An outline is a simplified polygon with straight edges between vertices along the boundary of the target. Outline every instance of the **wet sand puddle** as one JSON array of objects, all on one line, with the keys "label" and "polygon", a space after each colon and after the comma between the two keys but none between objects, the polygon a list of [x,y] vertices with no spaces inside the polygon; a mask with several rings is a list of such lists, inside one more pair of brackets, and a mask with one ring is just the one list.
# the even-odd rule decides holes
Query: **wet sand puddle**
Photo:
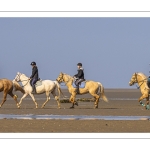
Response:
[{"label": "wet sand puddle", "polygon": [[96,116],[80,115],[35,115],[31,114],[25,115],[21,115],[5,114],[0,114],[0,119],[27,119],[31,120],[36,119],[46,119],[44,120],[48,119],[65,120],[150,120],[150,116]]}]

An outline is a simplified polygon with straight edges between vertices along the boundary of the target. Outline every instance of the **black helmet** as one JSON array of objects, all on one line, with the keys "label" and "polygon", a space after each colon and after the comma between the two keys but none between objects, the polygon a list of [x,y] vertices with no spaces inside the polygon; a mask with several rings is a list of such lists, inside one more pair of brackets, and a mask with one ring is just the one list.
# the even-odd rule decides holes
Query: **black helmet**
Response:
[{"label": "black helmet", "polygon": [[31,65],[36,65],[36,62],[31,62],[30,66]]},{"label": "black helmet", "polygon": [[77,66],[82,66],[82,63],[78,63]]}]

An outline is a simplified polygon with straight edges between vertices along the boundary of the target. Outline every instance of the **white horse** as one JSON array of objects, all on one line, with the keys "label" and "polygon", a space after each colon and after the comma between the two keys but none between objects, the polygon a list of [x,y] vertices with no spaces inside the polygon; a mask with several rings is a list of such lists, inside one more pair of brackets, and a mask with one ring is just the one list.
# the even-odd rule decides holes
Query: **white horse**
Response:
[{"label": "white horse", "polygon": [[[41,108],[45,108],[44,107],[46,104],[50,99],[50,93],[52,94],[57,102],[58,106],[59,109],[60,107],[60,102],[59,97],[60,99],[60,93],[64,96],[57,81],[46,80],[42,80],[42,84],[36,87],[36,94],[41,94],[46,93],[46,94],[47,99],[46,100],[43,104]],[[18,72],[14,80],[18,82],[21,82],[23,86],[21,87],[24,87],[25,94],[23,96],[20,100],[19,104],[21,107],[22,100],[28,95],[30,95],[32,99],[36,106],[37,109],[38,107],[38,105],[35,99],[33,94],[32,93],[32,86],[30,85],[30,81],[28,77],[26,75],[19,72]],[[57,97],[56,92],[56,88],[57,89],[59,94]]]}]

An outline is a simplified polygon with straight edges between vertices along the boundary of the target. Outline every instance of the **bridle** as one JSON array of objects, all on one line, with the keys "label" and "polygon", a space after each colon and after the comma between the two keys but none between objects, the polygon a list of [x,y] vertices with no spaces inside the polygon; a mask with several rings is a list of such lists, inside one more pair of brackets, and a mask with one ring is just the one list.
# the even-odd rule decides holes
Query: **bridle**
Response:
[{"label": "bridle", "polygon": [[144,82],[147,78],[140,81],[137,80],[137,73],[135,73],[136,81],[136,82],[140,82],[138,83],[142,82],[138,87],[136,84],[138,90],[141,86],[142,86]]},{"label": "bridle", "polygon": [[[69,76],[68,82],[67,80],[65,83],[62,76],[61,82],[63,82],[64,82],[66,86],[68,83],[72,78]],[[62,86],[64,86],[63,84]],[[64,74],[63,73],[63,75],[64,75]],[[62,80],[63,80],[64,81],[62,81]]]},{"label": "bridle", "polygon": [[24,85],[20,87],[25,87],[29,82],[29,80],[23,80],[21,81],[20,78],[21,75],[19,75],[17,74],[18,77],[16,78],[19,78],[19,81],[16,82],[20,82],[27,81],[28,82]]}]

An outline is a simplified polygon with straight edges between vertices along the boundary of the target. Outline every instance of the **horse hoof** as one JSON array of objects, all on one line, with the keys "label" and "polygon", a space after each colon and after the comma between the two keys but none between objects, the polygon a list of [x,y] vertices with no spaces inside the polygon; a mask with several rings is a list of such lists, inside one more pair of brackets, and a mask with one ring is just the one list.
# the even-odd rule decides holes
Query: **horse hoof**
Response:
[{"label": "horse hoof", "polygon": [[76,103],[74,104],[78,106],[78,102],[74,102]]},{"label": "horse hoof", "polygon": [[97,106],[93,107],[96,109],[99,107]]},{"label": "horse hoof", "polygon": [[73,109],[75,107],[70,107],[70,109]]},{"label": "horse hoof", "polygon": [[146,105],[146,109],[149,110],[150,108],[150,106],[148,105]]}]

